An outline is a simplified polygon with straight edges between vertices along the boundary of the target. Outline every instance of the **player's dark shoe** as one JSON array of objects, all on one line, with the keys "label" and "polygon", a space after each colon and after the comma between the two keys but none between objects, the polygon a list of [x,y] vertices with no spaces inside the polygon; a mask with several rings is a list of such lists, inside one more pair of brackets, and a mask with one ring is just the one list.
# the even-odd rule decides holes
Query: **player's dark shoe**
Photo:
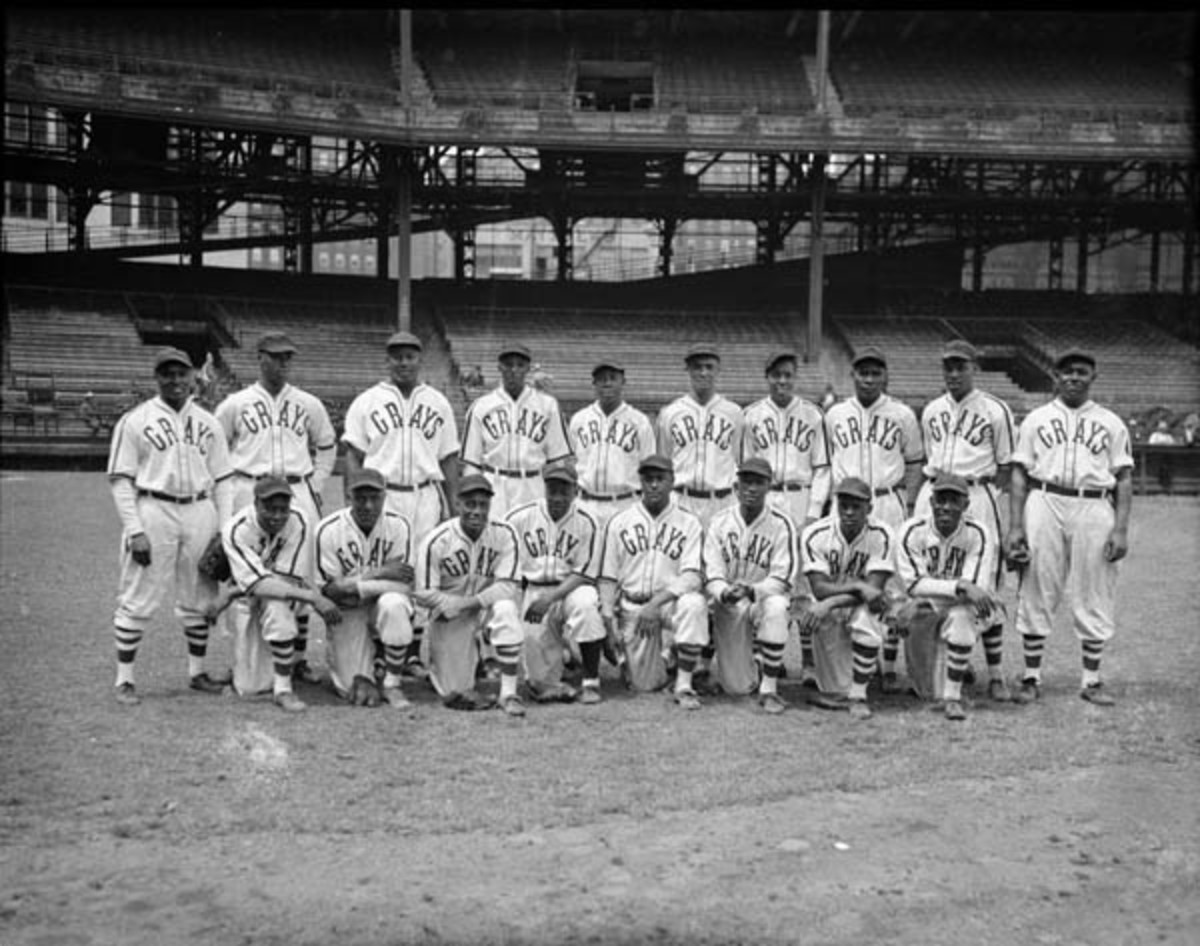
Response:
[{"label": "player's dark shoe", "polygon": [[966,711],[961,702],[956,700],[949,700],[944,703],[943,711],[945,716],[948,720],[959,721],[964,721],[967,717]]},{"label": "player's dark shoe", "polygon": [[396,709],[405,709],[411,707],[411,703],[399,687],[392,687],[381,687],[380,691],[383,702]]},{"label": "player's dark shoe", "polygon": [[843,711],[848,709],[848,702],[846,698],[840,696],[821,693],[819,690],[814,690],[806,697],[809,704],[818,708],[833,711]]},{"label": "player's dark shoe", "polygon": [[705,670],[696,672],[693,677],[693,688],[699,695],[706,696],[716,696],[721,694],[723,690],[719,682],[714,679],[710,671]]},{"label": "player's dark shoe", "polygon": [[515,717],[522,717],[526,715],[526,707],[520,697],[515,695],[510,695],[500,700],[500,707],[505,714]]},{"label": "player's dark shoe", "polygon": [[801,678],[800,687],[804,689],[815,691],[819,691],[819,685],[815,676],[811,668],[803,668]]},{"label": "player's dark shoe", "polygon": [[676,690],[673,695],[674,702],[682,708],[686,710],[696,710],[700,709],[702,705],[698,695],[694,690],[690,689]]},{"label": "player's dark shoe", "polygon": [[579,693],[573,686],[562,682],[545,686],[535,686],[531,684],[528,686],[529,694],[536,703],[551,703],[556,702],[569,703],[574,701]]},{"label": "player's dark shoe", "polygon": [[1110,694],[1105,691],[1102,683],[1095,683],[1082,688],[1080,692],[1080,697],[1084,700],[1094,705],[1107,707],[1115,705],[1116,701]]},{"label": "player's dark shoe", "polygon": [[120,684],[116,688],[115,697],[117,702],[122,705],[131,706],[140,704],[141,698],[136,692],[134,684],[129,682]]},{"label": "player's dark shoe", "polygon": [[893,670],[882,674],[881,687],[881,691],[885,694],[897,694],[902,692],[903,688],[899,681],[897,675]]},{"label": "player's dark shoe", "polygon": [[1026,679],[1021,682],[1019,689],[1013,694],[1012,701],[1020,705],[1026,705],[1035,702],[1041,698],[1041,686],[1038,681],[1031,679]]},{"label": "player's dark shoe", "polygon": [[225,693],[227,689],[227,683],[220,683],[215,680],[206,672],[192,676],[189,681],[189,687],[190,689],[209,694],[218,695]]},{"label": "player's dark shoe", "polygon": [[847,708],[852,719],[863,720],[871,718],[873,713],[865,700],[857,699],[846,700],[847,704]]},{"label": "player's dark shoe", "polygon": [[604,700],[598,687],[594,686],[584,685],[580,691],[578,702],[582,704],[593,705],[598,704]]},{"label": "player's dark shoe", "polygon": [[786,702],[776,693],[766,693],[758,695],[758,703],[764,713],[775,715],[781,714],[786,710],[787,706]]},{"label": "player's dark shoe", "polygon": [[289,713],[299,713],[307,710],[307,704],[303,701],[294,693],[290,691],[275,693],[273,697],[273,702],[283,710]]},{"label": "player's dark shoe", "polygon": [[1005,680],[996,678],[989,681],[988,688],[988,698],[994,702],[1009,702],[1013,700],[1013,695]]},{"label": "player's dark shoe", "polygon": [[300,682],[308,684],[316,684],[320,682],[320,676],[311,666],[306,660],[299,660],[293,665],[292,672],[292,678],[294,682]]}]

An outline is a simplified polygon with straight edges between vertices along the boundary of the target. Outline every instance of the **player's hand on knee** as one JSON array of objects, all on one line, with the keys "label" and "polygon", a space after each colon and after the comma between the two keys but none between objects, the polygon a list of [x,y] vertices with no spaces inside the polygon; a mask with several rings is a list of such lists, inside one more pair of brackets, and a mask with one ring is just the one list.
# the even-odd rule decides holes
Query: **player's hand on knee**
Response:
[{"label": "player's hand on knee", "polygon": [[134,562],[143,567],[151,565],[151,544],[145,533],[138,533],[129,537],[128,543],[128,547]]},{"label": "player's hand on knee", "polygon": [[549,609],[549,604],[543,598],[539,597],[531,601],[526,610],[524,616],[525,621],[536,624],[541,623]]},{"label": "player's hand on knee", "polygon": [[658,608],[649,606],[643,608],[638,615],[635,628],[638,635],[645,638],[651,637],[660,630],[662,623],[661,615]]},{"label": "player's hand on knee", "polygon": [[337,605],[331,600],[323,595],[318,594],[313,602],[313,606],[327,625],[335,625],[341,621],[342,617],[341,613]]}]

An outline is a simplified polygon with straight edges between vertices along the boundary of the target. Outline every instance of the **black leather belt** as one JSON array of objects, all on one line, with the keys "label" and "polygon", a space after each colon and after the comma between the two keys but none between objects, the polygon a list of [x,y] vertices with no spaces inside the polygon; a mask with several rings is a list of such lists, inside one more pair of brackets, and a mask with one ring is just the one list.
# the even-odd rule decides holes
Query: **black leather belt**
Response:
[{"label": "black leather belt", "polygon": [[562,583],[560,581],[546,580],[525,580],[524,584],[527,587],[554,587]]},{"label": "black leather belt", "polygon": [[185,505],[201,501],[209,497],[207,492],[202,492],[193,496],[176,496],[171,494],[150,490],[138,490],[138,497],[151,497],[159,500],[176,504]]},{"label": "black leather belt", "polygon": [[698,490],[683,486],[674,486],[675,491],[681,492],[690,497],[707,499],[722,498],[728,496],[733,492],[732,488],[719,489],[715,490]]},{"label": "black leather belt", "polygon": [[618,494],[608,495],[591,493],[585,490],[581,490],[581,497],[586,500],[603,502],[618,501],[634,497],[637,495],[636,491],[630,491]]},{"label": "black leather belt", "polygon": [[431,480],[427,480],[419,484],[413,485],[408,485],[392,483],[387,483],[387,489],[392,491],[407,492],[412,492],[433,485],[435,481]]},{"label": "black leather belt", "polygon": [[800,483],[777,483],[770,487],[771,491],[788,492],[793,492],[805,490],[810,488],[810,484]]},{"label": "black leather belt", "polygon": [[895,493],[899,496],[902,492],[902,487],[898,484],[890,487],[880,488],[873,489],[873,495],[876,497],[880,497]]},{"label": "black leather belt", "polygon": [[1028,478],[1031,488],[1041,490],[1052,494],[1077,498],[1100,499],[1105,499],[1110,496],[1111,490],[1103,489],[1070,488],[1037,479],[1033,477]]},{"label": "black leather belt", "polygon": [[541,475],[539,470],[508,470],[496,468],[487,464],[480,464],[480,467],[485,471],[508,477],[521,478],[529,478]]},{"label": "black leather belt", "polygon": [[[976,478],[970,477],[961,477],[969,488],[978,485],[986,485],[990,484],[995,480],[990,476]],[[934,482],[939,474],[932,476],[925,476],[926,480],[930,482]]]},{"label": "black leather belt", "polygon": [[644,605],[651,600],[652,595],[646,595],[646,596],[623,594],[622,596],[623,600],[635,605]]},{"label": "black leather belt", "polygon": [[[297,475],[288,475],[283,478],[290,484],[296,484],[307,481],[311,475],[311,473],[303,476]],[[235,475],[245,478],[252,479],[258,481],[272,474],[251,474],[240,470],[236,470]]]}]

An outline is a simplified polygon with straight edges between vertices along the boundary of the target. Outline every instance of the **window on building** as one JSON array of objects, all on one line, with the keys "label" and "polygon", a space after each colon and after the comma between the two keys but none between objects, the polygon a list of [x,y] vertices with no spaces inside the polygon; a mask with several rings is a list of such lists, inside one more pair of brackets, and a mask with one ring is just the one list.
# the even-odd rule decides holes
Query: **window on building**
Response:
[{"label": "window on building", "polygon": [[28,212],[28,185],[24,182],[8,181],[6,185],[6,211],[9,216],[18,217],[25,217]]},{"label": "window on building", "polygon": [[112,227],[129,227],[132,223],[132,195],[127,192],[116,192],[112,194],[110,219]]},{"label": "window on building", "polygon": [[29,216],[34,219],[45,220],[49,219],[49,205],[47,185],[39,183],[30,184],[29,209]]},{"label": "window on building", "polygon": [[351,270],[357,272],[361,270],[361,259],[359,254],[355,253],[350,255],[349,261]]},{"label": "window on building", "polygon": [[330,267],[330,254],[326,251],[318,252],[317,268],[321,271],[328,271]]},{"label": "window on building", "polygon": [[344,253],[339,252],[336,253],[334,258],[335,264],[335,269],[340,270],[345,270],[346,266],[346,257]]},{"label": "window on building", "polygon": [[376,273],[376,258],[374,254],[366,254],[364,257],[364,270],[371,273]]}]

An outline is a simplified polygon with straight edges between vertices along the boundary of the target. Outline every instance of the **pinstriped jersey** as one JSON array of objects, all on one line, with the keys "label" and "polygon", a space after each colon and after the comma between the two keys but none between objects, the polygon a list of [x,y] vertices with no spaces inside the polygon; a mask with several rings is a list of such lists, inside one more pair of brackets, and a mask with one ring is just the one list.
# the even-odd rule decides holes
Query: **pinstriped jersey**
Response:
[{"label": "pinstriped jersey", "polygon": [[860,478],[875,490],[903,485],[906,463],[922,461],[924,456],[921,431],[915,414],[910,407],[882,393],[868,408],[855,397],[840,401],[830,407],[824,417],[830,454],[832,482],[835,486],[847,477]]},{"label": "pinstriped jersey", "polygon": [[551,395],[527,385],[515,400],[501,387],[482,395],[472,403],[465,420],[461,457],[465,463],[478,468],[517,471],[540,471],[546,464],[572,455],[565,425],[561,417],[557,400]]},{"label": "pinstriped jersey", "polygon": [[259,524],[255,506],[250,504],[231,518],[222,531],[222,540],[230,565],[233,580],[242,591],[248,593],[263,578],[273,575],[304,580],[311,574],[310,561],[309,530],[303,516],[295,509],[291,510],[289,517],[283,528],[273,536],[266,532]]},{"label": "pinstriped jersey", "polygon": [[1013,461],[1022,465],[1030,475],[1043,481],[1074,489],[1112,487],[1116,481],[1116,472],[1133,466],[1127,427],[1116,414],[1090,400],[1073,410],[1058,398],[1029,412],[1021,423]]},{"label": "pinstriped jersey", "polygon": [[768,396],[745,408],[745,427],[742,451],[742,458],[759,457],[771,464],[775,483],[812,485],[815,470],[828,466],[828,453],[822,412],[815,404],[795,395],[787,406],[780,407]]},{"label": "pinstriped jersey", "polygon": [[325,406],[317,397],[291,385],[284,385],[277,396],[272,396],[261,383],[255,383],[226,397],[216,408],[215,415],[223,430],[230,449],[230,458],[234,470],[256,478],[263,475],[304,476],[313,473],[313,487],[319,494],[336,461],[336,434]]},{"label": "pinstriped jersey", "polygon": [[132,480],[138,489],[161,492],[176,496],[189,496],[211,491],[217,482],[232,474],[226,443],[217,420],[190,397],[177,412],[157,396],[138,404],[122,416],[114,428],[107,467],[109,478],[122,477]]},{"label": "pinstriped jersey", "polygon": [[684,509],[672,498],[656,518],[639,502],[613,517],[607,525],[601,578],[616,582],[621,593],[629,596],[647,598],[666,587],[685,572],[691,571],[700,576],[703,571],[703,530],[699,518]]},{"label": "pinstriped jersey", "polygon": [[354,518],[351,509],[347,507],[322,519],[315,532],[315,554],[317,570],[323,584],[342,578],[358,577],[394,559],[412,560],[411,525],[404,516],[385,510],[381,513],[370,533],[364,533]]},{"label": "pinstriped jersey", "polygon": [[745,420],[741,407],[717,393],[703,406],[689,393],[677,398],[662,409],[657,420],[658,451],[672,459],[675,470],[675,486],[702,490],[726,489],[732,487],[740,454]]},{"label": "pinstriped jersey", "polygon": [[931,517],[915,517],[906,521],[901,529],[898,559],[898,574],[909,595],[954,598],[957,579],[964,579],[985,588],[993,571],[997,550],[982,526],[969,515],[964,514],[957,528],[947,537],[940,533]]},{"label": "pinstriped jersey", "polygon": [[722,510],[714,516],[705,536],[703,556],[706,587],[711,597],[716,598],[732,583],[743,583],[754,587],[757,595],[777,594],[788,595],[796,575],[796,543],[794,526],[786,515],[765,504],[760,513],[752,522],[746,522],[739,504]]},{"label": "pinstriped jersey", "polygon": [[568,429],[571,445],[575,454],[580,487],[588,493],[612,496],[640,490],[640,481],[637,470],[641,461],[656,452],[654,429],[645,414],[623,401],[611,414],[605,414],[597,401],[578,411],[571,418]]},{"label": "pinstriped jersey", "polygon": [[444,480],[440,462],[458,451],[458,431],[450,403],[438,390],[424,383],[417,384],[407,399],[397,386],[389,381],[381,381],[357,396],[347,410],[342,440],[364,454],[363,467],[380,471],[390,484],[414,487],[428,481]]},{"label": "pinstriped jersey", "polygon": [[843,534],[839,520],[836,513],[813,523],[803,531],[801,545],[802,567],[805,574],[823,574],[836,583],[861,580],[874,572],[891,574],[895,572],[896,542],[891,529],[879,520],[869,519],[856,537],[848,541]]},{"label": "pinstriped jersey", "polygon": [[517,566],[518,560],[516,535],[510,526],[504,522],[488,521],[478,539],[472,540],[463,530],[457,517],[439,524],[421,543],[418,550],[416,571],[417,599],[423,604],[433,603],[422,595],[427,592],[439,592],[465,596],[474,595],[498,582],[515,582],[518,577]]},{"label": "pinstriped jersey", "polygon": [[926,476],[936,476],[938,472],[951,473],[971,479],[994,477],[999,466],[1010,464],[1015,443],[1015,425],[1011,411],[1004,402],[990,394],[976,389],[971,391],[958,402],[947,392],[932,401],[922,410],[921,423],[928,461],[923,469]]},{"label": "pinstriped jersey", "polygon": [[576,573],[593,582],[598,578],[602,553],[602,537],[594,517],[573,502],[561,519],[554,522],[544,500],[520,506],[510,512],[505,519],[515,533],[518,545],[518,572],[523,579],[532,583],[559,583]]}]

